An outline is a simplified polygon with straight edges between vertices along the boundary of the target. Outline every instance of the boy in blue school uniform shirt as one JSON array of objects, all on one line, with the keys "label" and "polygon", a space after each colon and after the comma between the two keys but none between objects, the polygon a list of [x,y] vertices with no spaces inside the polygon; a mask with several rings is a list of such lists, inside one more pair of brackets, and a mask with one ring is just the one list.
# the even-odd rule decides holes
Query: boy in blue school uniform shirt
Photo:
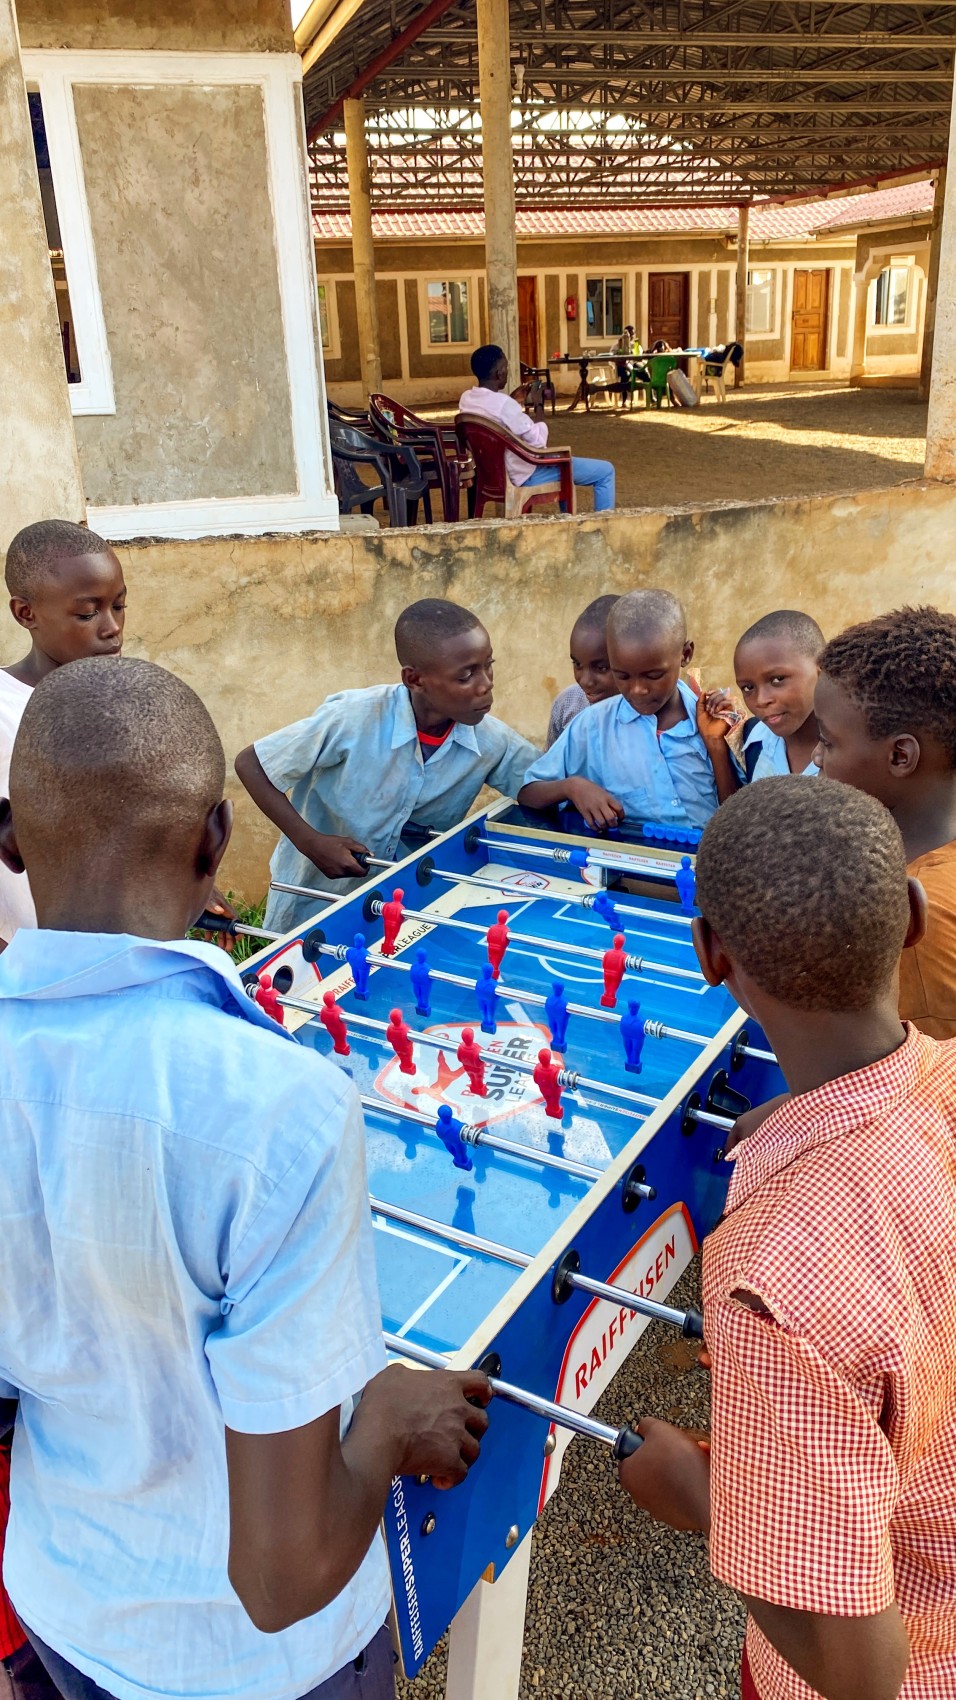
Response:
[{"label": "boy in blue school uniform shirt", "polygon": [[13,873],[28,868],[39,930],[21,930],[0,959],[0,1398],[18,1399],[5,1575],[14,1608],[65,1700],[346,1700],[392,1700],[388,1573],[378,1527],[394,1473],[429,1473],[444,1487],[462,1479],[487,1419],[467,1398],[488,1399],[484,1379],[385,1368],[358,1098],[349,1078],[294,1041],[250,1000],[225,953],[182,936],[203,906],[230,833],[222,750],[206,711],[184,683],[147,662],[95,659],[62,666],[39,684],[25,710],[12,757],[9,803],[0,804],[0,851]]},{"label": "boy in blue school uniform shirt", "polygon": [[[270,864],[273,881],[344,894],[364,876],[354,852],[399,860],[421,841],[402,842],[406,825],[447,831],[465,817],[484,783],[515,798],[538,749],[489,713],[493,699],[493,658],[489,635],[473,613],[444,599],[424,599],[403,610],[394,630],[402,683],[333,693],[307,718],[257,741],[238,755],[235,770],[256,804],[283,833]],[[280,932],[291,930],[315,911],[312,899],[272,891],[264,925]]]},{"label": "boy in blue school uniform shirt", "polygon": [[687,637],[684,609],[669,592],[645,589],[619,597],[608,618],[606,647],[619,694],[580,712],[548,752],[530,767],[518,801],[538,810],[569,802],[592,827],[606,830],[626,820],[635,823],[649,821],[703,827],[722,800],[738,788],[739,778],[727,746],[728,720],[710,710],[680,678],[681,669],[689,665],[695,647]]}]

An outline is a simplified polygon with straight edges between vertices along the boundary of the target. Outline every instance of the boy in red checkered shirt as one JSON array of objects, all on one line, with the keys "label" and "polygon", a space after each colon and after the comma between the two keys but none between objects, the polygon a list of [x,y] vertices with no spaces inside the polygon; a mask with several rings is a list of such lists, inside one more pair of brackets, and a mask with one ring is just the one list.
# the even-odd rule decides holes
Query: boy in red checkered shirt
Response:
[{"label": "boy in red checkered shirt", "polygon": [[956,1690],[956,1042],[940,1044],[898,1018],[899,953],[922,936],[926,898],[907,872],[902,840],[892,817],[877,801],[847,786],[790,776],[767,780],[732,797],[706,828],[697,863],[696,947],[708,981],[725,984],[773,1044],[791,1093],[737,1151],[725,1216],[702,1251],[705,1331],[713,1381],[710,1446],[662,1422],[644,1421],[645,1445],[621,1466],[622,1481],[637,1503],[671,1526],[707,1532],[713,1573],[744,1595],[749,1609],[743,1695],[765,1700],[951,1700]]}]

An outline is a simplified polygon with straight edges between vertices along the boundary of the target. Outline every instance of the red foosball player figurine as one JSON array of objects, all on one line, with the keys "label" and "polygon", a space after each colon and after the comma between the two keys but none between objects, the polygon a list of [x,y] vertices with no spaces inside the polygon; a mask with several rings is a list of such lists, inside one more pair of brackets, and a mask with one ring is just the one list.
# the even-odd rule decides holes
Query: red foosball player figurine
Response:
[{"label": "red foosball player figurine", "polygon": [[613,946],[603,954],[603,971],[605,990],[600,1001],[602,1006],[612,1008],[616,1006],[616,995],[624,976],[626,965],[626,957],[623,948],[625,939],[623,934],[617,933],[614,938]]},{"label": "red foosball player figurine", "polygon": [[350,1055],[350,1048],[347,1042],[347,1029],[345,1020],[337,1005],[335,995],[331,989],[323,993],[323,1004],[319,1011],[319,1018],[333,1042],[333,1049],[336,1054],[344,1056]]},{"label": "red foosball player figurine", "polygon": [[544,1047],[538,1054],[538,1062],[533,1071],[533,1079],[544,1100],[546,1114],[553,1119],[563,1120],[563,1112],[561,1103],[562,1089],[558,1082],[558,1077],[561,1071],[560,1065],[552,1060],[552,1052]]},{"label": "red foosball player figurine", "polygon": [[501,909],[498,913],[497,922],[489,927],[486,937],[488,958],[493,970],[493,979],[499,979],[500,966],[510,941],[510,936],[507,929],[508,911]]},{"label": "red foosball player figurine", "polygon": [[386,1038],[399,1061],[400,1072],[407,1074],[415,1074],[416,1070],[413,1058],[413,1044],[408,1026],[403,1019],[402,1012],[398,1009],[393,1009],[390,1013],[390,1021],[386,1031]]},{"label": "red foosball player figurine", "polygon": [[480,1048],[475,1042],[474,1029],[465,1027],[462,1032],[462,1039],[457,1051],[457,1057],[468,1075],[471,1093],[483,1097],[487,1095],[487,1089],[484,1083],[485,1065],[480,1053]]},{"label": "red foosball player figurine", "polygon": [[404,893],[402,889],[396,888],[392,899],[384,903],[382,908],[383,932],[381,951],[382,956],[390,956],[394,954],[394,947],[404,919],[403,902]]},{"label": "red foosball player figurine", "polygon": [[279,1025],[284,1025],[284,1012],[278,996],[274,989],[272,978],[268,973],[263,973],[258,976],[258,983],[254,996],[256,1001],[266,1014],[276,1021]]}]

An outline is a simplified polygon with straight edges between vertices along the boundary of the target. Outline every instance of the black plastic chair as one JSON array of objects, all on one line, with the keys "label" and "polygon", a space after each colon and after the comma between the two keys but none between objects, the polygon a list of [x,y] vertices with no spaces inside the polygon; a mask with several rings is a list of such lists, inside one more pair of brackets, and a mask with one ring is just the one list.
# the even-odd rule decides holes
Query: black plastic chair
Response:
[{"label": "black plastic chair", "polygon": [[552,417],[556,408],[556,389],[548,367],[540,368],[533,367],[521,362],[520,367],[522,385],[529,384],[537,379],[541,383],[542,403],[550,401]]},{"label": "black plastic chair", "polygon": [[[347,513],[356,508],[370,515],[376,501],[381,500],[387,507],[391,527],[404,527],[417,524],[418,501],[423,503],[426,521],[430,525],[432,517],[428,483],[411,447],[383,442],[369,436],[355,426],[330,417],[330,434],[335,482],[340,512]],[[374,468],[381,482],[377,485],[366,484],[356,469],[362,465]]]},{"label": "black plastic chair", "polygon": [[329,399],[327,405],[329,417],[339,423],[350,425],[370,433],[373,437],[377,434],[372,426],[368,410],[343,407]]}]

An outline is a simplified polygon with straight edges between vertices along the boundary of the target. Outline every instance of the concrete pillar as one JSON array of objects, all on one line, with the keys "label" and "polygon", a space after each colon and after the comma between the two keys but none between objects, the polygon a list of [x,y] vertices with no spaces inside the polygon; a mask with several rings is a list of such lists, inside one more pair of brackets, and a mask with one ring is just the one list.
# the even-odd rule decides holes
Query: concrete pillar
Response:
[{"label": "concrete pillar", "polygon": [[936,176],[934,211],[930,234],[930,249],[919,385],[920,400],[928,400],[931,383],[938,284],[943,206],[945,197],[946,169],[941,167]]},{"label": "concrete pillar", "polygon": [[352,236],[353,260],[362,382],[365,396],[382,390],[382,377],[372,229],[370,174],[365,126],[365,103],[362,98],[343,102]]},{"label": "concrete pillar", "polygon": [[4,209],[3,240],[0,244],[0,487],[4,495],[0,525],[0,557],[21,526],[50,516],[79,521],[85,518],[85,505],[73,427],[61,338],[26,95],[19,54],[19,41],[12,0],[0,0],[0,203]]},{"label": "concrete pillar", "polygon": [[862,383],[865,370],[865,361],[869,288],[869,277],[865,273],[854,276],[854,314],[849,385],[859,387]]},{"label": "concrete pillar", "polygon": [[[746,335],[746,315],[747,281],[749,266],[749,204],[743,204],[738,207],[735,339],[745,349]],[[740,364],[734,368],[734,389],[739,388],[743,384],[745,373],[745,360],[741,359]]]},{"label": "concrete pillar", "polygon": [[514,179],[511,127],[510,0],[477,0],[477,19],[484,200],[486,268],[490,341],[503,347],[509,363],[509,387],[513,389],[520,381]]},{"label": "concrete pillar", "polygon": [[925,477],[956,482],[956,168],[956,122],[951,121],[945,186],[939,196],[941,218],[931,380],[929,398]]}]

